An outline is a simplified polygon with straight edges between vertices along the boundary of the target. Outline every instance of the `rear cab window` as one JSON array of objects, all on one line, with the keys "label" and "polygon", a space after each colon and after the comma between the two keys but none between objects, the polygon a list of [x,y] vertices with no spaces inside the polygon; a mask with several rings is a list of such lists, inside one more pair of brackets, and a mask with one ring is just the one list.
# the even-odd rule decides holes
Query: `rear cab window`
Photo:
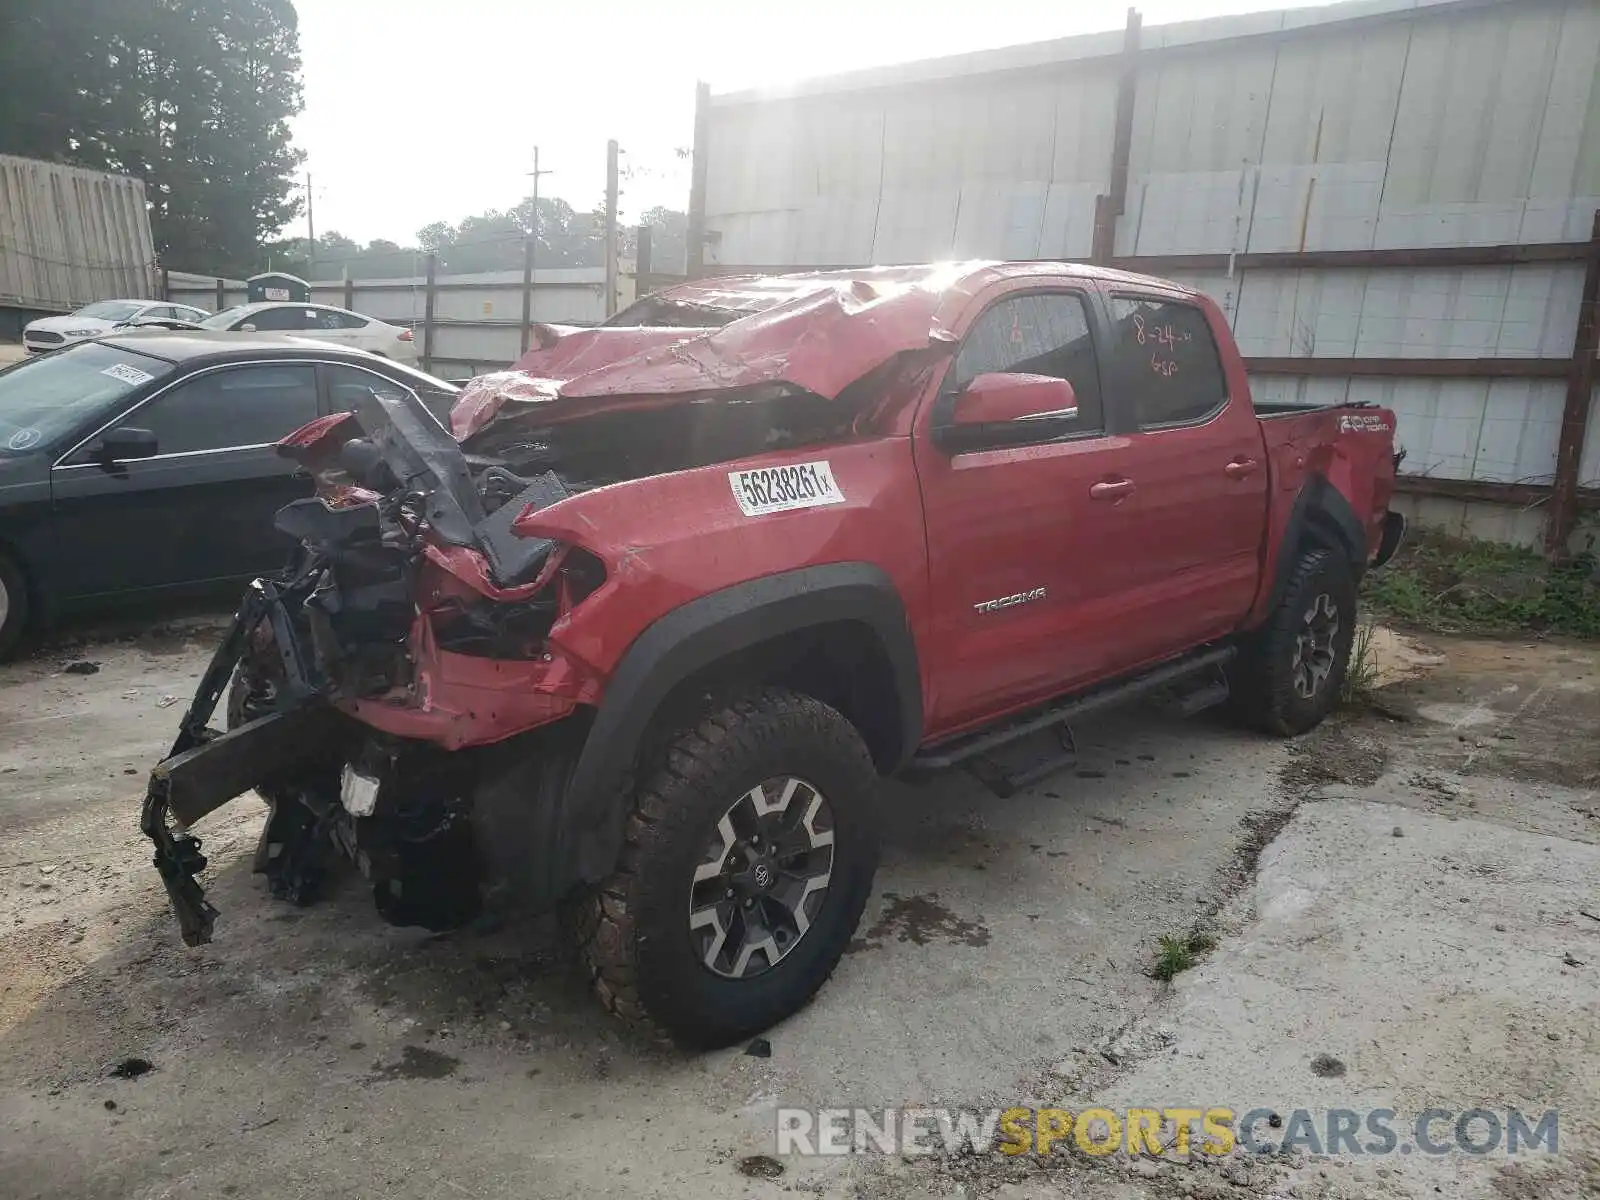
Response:
[{"label": "rear cab window", "polygon": [[1111,375],[1122,405],[1135,416],[1141,430],[1204,422],[1221,411],[1228,400],[1227,383],[1217,347],[1204,311],[1196,305],[1168,298],[1120,293],[1107,297],[1113,324],[1113,341],[1110,357]]},{"label": "rear cab window", "polygon": [[1030,292],[1001,297],[980,314],[967,333],[941,391],[935,420],[942,420],[956,397],[978,375],[990,373],[1036,374],[1065,380],[1073,385],[1077,409],[1076,417],[1048,418],[1029,423],[1030,441],[1103,432],[1104,422],[1099,372],[1085,300],[1081,292],[1054,292]]}]

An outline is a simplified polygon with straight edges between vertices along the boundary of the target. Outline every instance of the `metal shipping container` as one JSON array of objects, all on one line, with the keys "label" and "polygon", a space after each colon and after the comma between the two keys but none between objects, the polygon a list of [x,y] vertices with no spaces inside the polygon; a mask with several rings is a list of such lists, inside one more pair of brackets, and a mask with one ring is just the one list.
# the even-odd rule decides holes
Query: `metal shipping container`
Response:
[{"label": "metal shipping container", "polygon": [[155,253],[142,181],[130,177],[0,154],[0,331],[42,314],[70,311],[99,299],[153,297]]}]

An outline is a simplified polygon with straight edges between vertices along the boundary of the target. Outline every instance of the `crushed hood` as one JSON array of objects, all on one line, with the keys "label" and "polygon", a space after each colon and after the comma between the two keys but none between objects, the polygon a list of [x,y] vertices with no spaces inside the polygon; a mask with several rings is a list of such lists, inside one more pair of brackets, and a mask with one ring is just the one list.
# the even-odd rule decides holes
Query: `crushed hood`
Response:
[{"label": "crushed hood", "polygon": [[537,326],[538,345],[508,370],[478,377],[465,387],[452,412],[452,432],[458,440],[466,439],[503,413],[525,412],[528,406],[584,399],[583,410],[667,405],[709,392],[783,383],[829,399],[897,354],[951,341],[936,317],[952,284],[973,273],[972,263],[907,268],[882,268],[866,272],[717,279],[679,286],[653,299],[654,304],[681,302],[688,312],[700,311],[728,321],[718,327],[618,325],[587,329]]}]

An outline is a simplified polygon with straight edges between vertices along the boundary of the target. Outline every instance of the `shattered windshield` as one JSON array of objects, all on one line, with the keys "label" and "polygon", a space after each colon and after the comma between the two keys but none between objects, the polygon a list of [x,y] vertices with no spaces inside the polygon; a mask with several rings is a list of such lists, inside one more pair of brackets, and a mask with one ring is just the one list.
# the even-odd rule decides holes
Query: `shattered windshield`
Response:
[{"label": "shattered windshield", "polygon": [[602,324],[608,327],[649,327],[720,328],[749,313],[728,308],[695,302],[671,299],[660,295],[648,295],[623,309]]},{"label": "shattered windshield", "polygon": [[177,368],[170,362],[123,349],[96,343],[85,343],[0,370],[0,456],[14,457],[51,448],[91,420],[109,412],[132,390],[173,373]]}]

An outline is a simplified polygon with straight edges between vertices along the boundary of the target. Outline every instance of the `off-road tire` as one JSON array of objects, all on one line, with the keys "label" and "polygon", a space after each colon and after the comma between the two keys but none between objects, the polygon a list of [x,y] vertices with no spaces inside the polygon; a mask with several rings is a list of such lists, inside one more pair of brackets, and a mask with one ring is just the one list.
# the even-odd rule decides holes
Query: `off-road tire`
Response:
[{"label": "off-road tire", "polygon": [[[1228,668],[1232,707],[1237,718],[1247,726],[1281,737],[1301,734],[1317,726],[1338,703],[1344,683],[1356,626],[1356,588],[1349,562],[1340,552],[1313,546],[1301,551],[1278,603],[1264,624],[1247,638],[1237,659]],[[1295,687],[1297,645],[1310,608],[1326,595],[1338,617],[1338,630],[1332,635],[1332,666],[1310,696],[1302,695]]]},{"label": "off-road tire", "polygon": [[[781,689],[765,689],[720,707],[670,739],[655,765],[643,773],[626,826],[624,848],[616,873],[569,904],[566,915],[578,943],[579,958],[601,1003],[624,1021],[651,1021],[686,1047],[723,1046],[764,1029],[803,1007],[831,975],[854,933],[868,897],[880,852],[876,809],[877,775],[862,737],[839,712],[813,698]],[[697,957],[688,926],[691,879],[719,820],[735,800],[762,782],[788,772],[805,779],[825,796],[833,817],[835,837],[830,883],[808,931],[776,964],[751,977],[736,979],[716,974]]]},{"label": "off-road tire", "polygon": [[29,617],[29,599],[26,581],[20,570],[4,553],[0,553],[0,588],[4,588],[5,614],[0,620],[0,662],[7,661],[16,649],[28,625]]}]

